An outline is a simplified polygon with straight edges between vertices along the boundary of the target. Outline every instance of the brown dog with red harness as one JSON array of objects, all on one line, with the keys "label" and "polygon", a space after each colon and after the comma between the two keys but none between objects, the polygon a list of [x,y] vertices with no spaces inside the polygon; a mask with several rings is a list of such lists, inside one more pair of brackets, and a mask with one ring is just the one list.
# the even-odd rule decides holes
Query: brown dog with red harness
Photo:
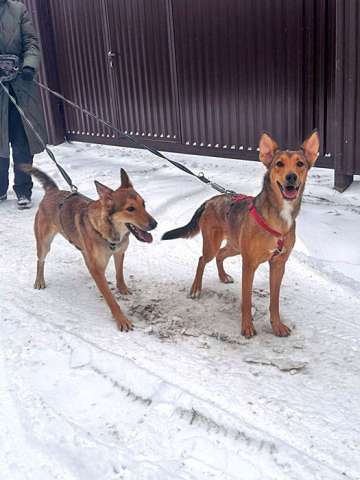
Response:
[{"label": "brown dog with red harness", "polygon": [[45,288],[44,271],[45,260],[55,235],[60,233],[71,243],[81,251],[88,269],[110,309],[119,329],[127,331],[132,328],[132,323],[122,312],[108,285],[105,275],[105,270],[112,255],[115,263],[117,287],[120,293],[128,295],[129,291],[124,280],[123,271],[124,256],[128,246],[130,233],[140,241],[148,243],[152,242],[152,235],[147,232],[157,227],[157,221],[146,211],[144,199],[135,191],[126,171],[121,168],[121,186],[115,191],[95,180],[96,188],[100,198],[95,201],[82,195],[60,190],[52,179],[42,171],[23,164],[22,169],[36,177],[41,183],[45,190],[45,194],[40,204],[36,214],[34,226],[37,246],[37,273],[34,288],[39,289]]},{"label": "brown dog with red harness", "polygon": [[[254,198],[241,195],[237,196],[219,195],[210,199],[200,206],[189,223],[185,226],[165,233],[162,238],[166,240],[180,238],[190,238],[201,231],[203,236],[203,254],[199,259],[197,270],[190,294],[192,298],[200,297],[202,286],[202,278],[206,264],[215,257],[220,281],[227,283],[233,283],[232,277],[225,272],[223,264],[225,258],[242,254],[242,312],[241,331],[244,336],[251,337],[256,334],[251,314],[253,281],[255,272],[260,264],[269,261],[270,267],[270,316],[273,332],[278,336],[288,336],[291,330],[280,320],[279,305],[280,288],[287,260],[295,244],[295,220],[299,212],[308,171],[314,165],[319,153],[319,136],[315,130],[297,151],[279,150],[277,143],[268,134],[263,134],[259,142],[260,159],[267,169],[264,179],[262,191]],[[226,245],[221,249],[221,244],[226,239]]]}]

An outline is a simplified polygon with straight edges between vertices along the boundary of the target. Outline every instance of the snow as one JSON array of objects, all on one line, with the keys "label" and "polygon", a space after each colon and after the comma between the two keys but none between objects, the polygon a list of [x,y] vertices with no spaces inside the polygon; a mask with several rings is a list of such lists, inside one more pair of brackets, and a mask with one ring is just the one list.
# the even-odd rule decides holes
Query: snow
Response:
[{"label": "snow", "polygon": [[[134,332],[120,334],[84,265],[80,253],[59,236],[54,242],[45,268],[47,290],[33,291],[36,262],[35,245],[32,226],[36,209],[18,212],[13,194],[0,207],[0,274],[2,279],[0,293],[0,480],[259,480],[360,479],[360,400],[359,324],[360,251],[360,184],[358,180],[342,195],[333,190],[333,171],[314,168],[311,172],[297,226],[297,242],[286,271],[281,292],[282,319],[294,330],[289,338],[277,338],[271,334],[268,313],[268,269],[265,264],[257,272],[254,287],[254,315],[258,336],[248,341],[240,336],[239,257],[226,260],[226,267],[236,280],[234,284],[219,284],[214,263],[207,267],[204,278],[204,291],[200,301],[187,298],[201,248],[201,238],[160,242],[163,231],[186,223],[200,203],[214,194],[212,190],[144,151],[74,143],[53,148],[59,161],[69,172],[82,193],[95,197],[94,178],[113,187],[118,186],[120,166],[126,169],[159,224],[153,245],[142,245],[133,238],[125,258],[125,276],[133,295],[128,298],[115,293],[124,311],[136,323]],[[260,163],[171,154],[196,171],[204,171],[212,180],[242,193],[257,194],[264,170]],[[38,155],[35,162],[64,187],[63,181],[46,155]],[[35,206],[44,194],[37,184],[33,196]],[[109,266],[108,278],[114,288],[114,265]]]}]

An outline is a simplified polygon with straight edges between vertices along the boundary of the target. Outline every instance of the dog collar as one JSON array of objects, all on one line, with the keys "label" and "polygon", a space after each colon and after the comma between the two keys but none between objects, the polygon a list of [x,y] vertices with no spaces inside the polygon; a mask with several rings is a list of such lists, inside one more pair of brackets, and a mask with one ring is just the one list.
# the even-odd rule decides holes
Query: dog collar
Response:
[{"label": "dog collar", "polygon": [[264,218],[260,215],[256,209],[253,201],[255,197],[241,194],[232,197],[233,203],[238,203],[244,201],[248,203],[249,214],[253,217],[256,222],[261,228],[269,233],[273,236],[277,238],[277,247],[273,253],[273,257],[282,253],[283,253],[284,247],[284,237],[282,233],[274,229],[268,225]]},{"label": "dog collar", "polygon": [[97,230],[93,227],[95,232],[101,237],[103,241],[105,241],[111,251],[115,251],[117,248],[121,246],[127,234],[125,234],[123,238],[118,242],[112,242],[107,239]]},{"label": "dog collar", "polygon": [[114,251],[122,245],[125,239],[129,237],[130,232],[126,232],[120,240],[119,242],[111,242],[105,238],[96,230],[98,234],[102,237],[105,242],[107,242],[108,246],[109,246],[110,250]]}]

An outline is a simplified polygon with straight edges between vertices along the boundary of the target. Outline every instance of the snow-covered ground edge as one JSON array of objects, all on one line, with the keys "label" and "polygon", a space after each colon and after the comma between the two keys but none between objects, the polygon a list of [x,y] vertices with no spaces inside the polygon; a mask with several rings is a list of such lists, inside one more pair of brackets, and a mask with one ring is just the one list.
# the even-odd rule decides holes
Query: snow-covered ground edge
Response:
[{"label": "snow-covered ground edge", "polygon": [[[137,327],[131,334],[119,334],[81,259],[81,255],[61,238],[55,240],[46,268],[48,287],[44,292],[34,292],[35,254],[32,226],[35,211],[17,212],[14,197],[0,206],[0,271],[2,282],[0,293],[1,349],[0,382],[0,479],[52,479],[260,479],[359,478],[360,464],[358,452],[360,434],[359,378],[359,308],[360,262],[359,241],[360,185],[356,181],[344,195],[332,190],[333,172],[316,168],[311,172],[297,229],[297,245],[288,264],[281,295],[283,318],[294,330],[288,339],[274,338],[268,325],[268,266],[260,268],[254,284],[254,314],[259,336],[249,341],[239,336],[239,258],[229,259],[226,266],[236,279],[235,285],[220,285],[213,264],[206,268],[203,297],[196,303],[187,297],[201,247],[200,237],[189,241],[160,242],[161,232],[185,223],[202,201],[214,194],[211,190],[144,151],[82,144],[65,144],[55,149],[56,155],[85,194],[95,196],[94,178],[115,187],[119,184],[119,167],[125,167],[159,224],[154,244],[145,247],[133,238],[125,260],[126,275],[133,294],[129,299],[116,296]],[[243,193],[255,194],[260,190],[263,168],[259,163],[177,155],[171,155],[196,170],[202,170],[215,181]],[[63,185],[63,181],[45,155],[39,155],[35,162]],[[36,185],[33,202],[41,200],[42,191]],[[107,276],[113,281],[114,273],[112,265]]]}]

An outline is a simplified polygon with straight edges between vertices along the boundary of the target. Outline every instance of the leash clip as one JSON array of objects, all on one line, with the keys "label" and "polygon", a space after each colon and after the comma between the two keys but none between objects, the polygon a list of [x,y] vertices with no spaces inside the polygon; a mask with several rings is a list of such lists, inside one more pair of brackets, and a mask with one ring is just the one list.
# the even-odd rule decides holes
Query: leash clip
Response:
[{"label": "leash clip", "polygon": [[283,247],[281,249],[278,247],[270,251],[275,255],[278,255],[286,253],[286,249],[287,248]]},{"label": "leash clip", "polygon": [[287,250],[282,241],[282,244],[277,246],[276,248],[270,251],[273,255],[273,257],[280,255],[285,254]]}]

